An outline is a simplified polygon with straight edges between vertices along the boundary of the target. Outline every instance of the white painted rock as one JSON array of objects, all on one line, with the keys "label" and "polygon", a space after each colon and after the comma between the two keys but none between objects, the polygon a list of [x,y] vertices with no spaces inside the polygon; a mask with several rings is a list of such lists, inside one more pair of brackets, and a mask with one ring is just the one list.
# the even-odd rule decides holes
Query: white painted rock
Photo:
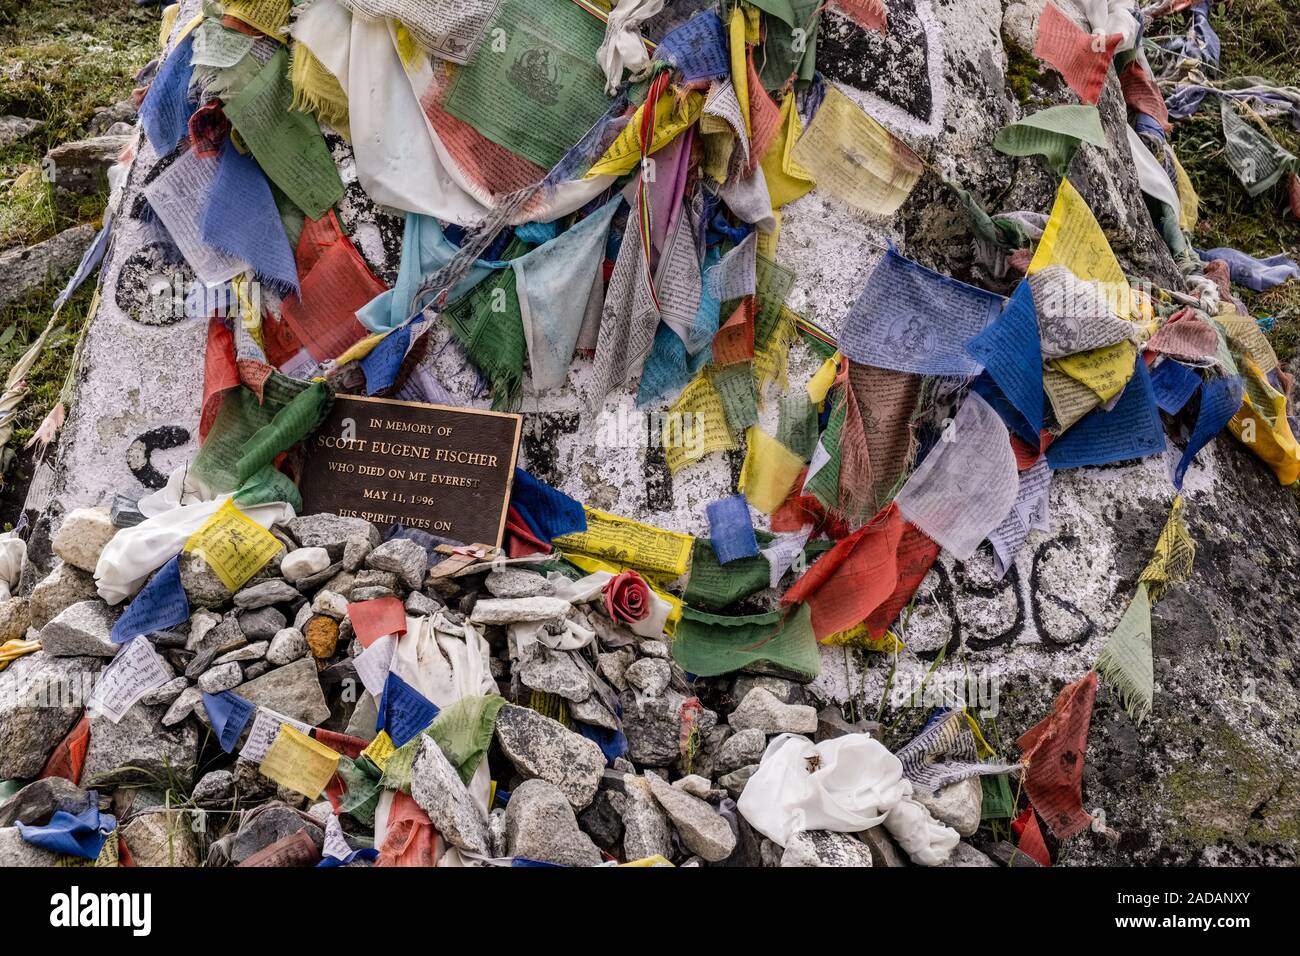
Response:
[{"label": "white painted rock", "polygon": [[79,508],[72,511],[66,516],[52,540],[52,547],[55,553],[67,563],[84,571],[93,573],[100,555],[117,530],[112,524],[108,508]]},{"label": "white painted rock", "polygon": [[292,584],[327,569],[331,563],[328,551],[322,547],[298,548],[286,554],[280,565],[281,575]]}]

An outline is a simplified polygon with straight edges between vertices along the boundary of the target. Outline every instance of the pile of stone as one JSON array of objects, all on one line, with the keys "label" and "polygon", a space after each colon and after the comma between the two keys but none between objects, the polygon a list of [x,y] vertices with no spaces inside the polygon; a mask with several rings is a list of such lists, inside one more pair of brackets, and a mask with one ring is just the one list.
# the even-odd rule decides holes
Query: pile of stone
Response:
[{"label": "pile of stone", "polygon": [[[472,629],[490,647],[490,674],[505,702],[498,713],[488,766],[502,800],[486,817],[432,738],[424,738],[412,771],[411,794],[445,841],[481,858],[517,858],[573,866],[660,858],[679,865],[908,865],[881,826],[856,835],[816,831],[797,834],[784,850],[751,829],[735,805],[774,734],[795,733],[820,741],[850,733],[882,734],[877,723],[850,723],[802,684],[770,670],[691,681],[672,657],[669,637],[643,638],[609,617],[599,601],[575,604],[557,594],[558,577],[525,565],[484,564],[456,577],[429,574],[442,556],[403,536],[384,539],[368,521],[314,514],[271,528],[284,549],[234,594],[199,556],[181,554],[181,581],[193,613],[185,625],[148,636],[175,676],[149,692],[118,722],[92,715],[79,784],[56,777],[35,780],[0,805],[0,865],[54,862],[54,855],[21,841],[13,823],[42,824],[60,806],[94,789],[136,864],[238,865],[305,833],[319,853],[334,809],[264,778],[257,765],[216,745],[201,694],[228,692],[302,723],[368,740],[375,737],[376,702],[359,681],[354,659],[363,651],[348,617],[349,603],[393,596],[403,601],[407,615]],[[31,781],[82,714],[84,699],[40,700],[40,688],[87,686],[120,648],[109,635],[120,612],[97,597],[92,571],[116,528],[107,509],[83,509],[69,514],[54,537],[55,568],[26,595],[0,605],[6,631],[40,640],[43,650],[17,659],[0,674],[0,780]],[[980,825],[981,785],[973,779],[920,799],[936,818],[969,837]],[[345,813],[337,820],[351,848],[372,846],[374,832]],[[625,753],[612,759],[580,725],[626,739]],[[994,865],[988,856],[963,841],[951,861],[958,865]],[[565,635],[596,635],[577,649],[566,649]]]}]

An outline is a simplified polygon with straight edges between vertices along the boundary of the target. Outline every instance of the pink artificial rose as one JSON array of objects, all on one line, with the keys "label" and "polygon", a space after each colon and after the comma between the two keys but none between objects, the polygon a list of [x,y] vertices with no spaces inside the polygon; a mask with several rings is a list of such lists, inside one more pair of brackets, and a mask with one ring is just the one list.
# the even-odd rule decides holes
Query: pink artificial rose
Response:
[{"label": "pink artificial rose", "polygon": [[614,620],[621,623],[632,624],[643,620],[650,614],[652,601],[650,588],[646,582],[637,572],[630,570],[616,575],[602,589],[607,613]]}]

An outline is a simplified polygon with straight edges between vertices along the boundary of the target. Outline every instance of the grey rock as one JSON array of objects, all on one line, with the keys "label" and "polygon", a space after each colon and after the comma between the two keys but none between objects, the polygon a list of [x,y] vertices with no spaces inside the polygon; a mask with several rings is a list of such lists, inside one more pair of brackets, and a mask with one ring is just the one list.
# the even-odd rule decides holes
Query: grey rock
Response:
[{"label": "grey rock", "polygon": [[518,622],[532,622],[558,620],[565,618],[571,606],[570,602],[559,598],[539,596],[538,597],[514,599],[482,599],[476,602],[470,615],[470,622],[478,624],[508,624]]},{"label": "grey rock", "polygon": [[11,827],[18,821],[28,825],[44,825],[61,804],[70,804],[84,800],[85,792],[65,778],[54,776],[32,781],[0,804],[0,827]]},{"label": "grey rock", "polygon": [[598,787],[606,759],[597,744],[569,730],[556,721],[528,708],[507,704],[499,712],[496,727],[496,736],[505,754],[525,779],[540,778],[558,787],[575,808],[581,809],[590,803]]},{"label": "grey rock", "polygon": [[506,809],[504,821],[506,846],[509,855],[573,867],[594,866],[600,863],[600,853],[592,839],[580,829],[570,802],[558,788],[542,780],[530,779],[514,789]]},{"label": "grey rock", "polygon": [[726,774],[719,778],[719,782],[727,791],[733,799],[738,799],[748,781],[759,768],[759,764],[755,763],[738,769]]},{"label": "grey rock", "polygon": [[234,602],[237,607],[247,609],[257,609],[273,604],[290,603],[300,599],[302,595],[287,582],[279,579],[272,579],[242,588],[234,597]]},{"label": "grey rock", "polygon": [[507,567],[500,570],[493,571],[486,576],[485,585],[489,593],[495,598],[506,599],[524,598],[554,594],[554,586],[542,575],[518,568]]},{"label": "grey rock", "polygon": [[91,694],[95,678],[103,664],[101,659],[90,657],[58,658],[39,652],[16,658],[0,675],[0,779],[31,779],[41,771],[47,756],[78,720]]},{"label": "grey rock", "polygon": [[243,631],[236,614],[231,613],[224,616],[215,627],[204,628],[196,641],[194,636],[192,619],[192,634],[185,647],[195,652],[197,656],[212,655],[214,660],[217,656],[247,645],[247,638]]},{"label": "grey rock", "polygon": [[[185,648],[192,651],[198,651],[206,647],[205,640],[210,632],[223,621],[223,615],[207,610],[201,609],[191,614]],[[236,627],[238,630],[238,623],[236,619]]]},{"label": "grey rock", "polygon": [[642,640],[637,647],[638,652],[645,657],[660,659],[667,661],[671,658],[671,652],[669,646],[662,641],[656,640]]},{"label": "grey rock", "polygon": [[5,275],[5,281],[0,289],[0,309],[20,300],[29,292],[73,270],[96,235],[96,228],[89,224],[82,224],[63,231],[51,238],[26,248],[17,248],[0,253],[0,275]]},{"label": "grey rock", "polygon": [[194,655],[186,665],[184,676],[191,680],[196,680],[212,666],[218,654],[216,648],[210,648]]},{"label": "grey rock", "polygon": [[342,566],[345,571],[353,572],[361,568],[374,546],[369,538],[359,536],[348,539],[343,547]]},{"label": "grey rock", "polygon": [[[396,592],[401,584],[401,577],[395,572],[368,568],[355,573],[354,588],[381,588],[391,592]],[[353,597],[352,601],[361,599]]]},{"label": "grey rock", "polygon": [[489,849],[487,820],[457,772],[434,740],[426,736],[421,739],[419,751],[413,764],[411,780],[411,794],[416,803],[427,813],[436,831],[456,847],[474,853],[487,855]]},{"label": "grey rock", "polygon": [[673,854],[672,831],[668,816],[655,798],[650,783],[644,778],[628,774],[622,799],[621,815],[624,827],[623,846],[624,861],[629,862],[657,855],[671,860]]},{"label": "grey rock", "polygon": [[647,774],[645,778],[653,794],[668,815],[687,849],[709,862],[719,862],[728,858],[736,847],[736,837],[726,820],[705,801],[671,785],[654,774]]},{"label": "grey rock", "polygon": [[116,162],[118,157],[131,142],[132,137],[128,135],[101,135],[82,140],[63,143],[51,149],[44,158],[42,164],[57,191],[89,196],[108,188],[108,171]]},{"label": "grey rock", "polygon": [[916,787],[913,797],[932,814],[938,821],[951,827],[963,836],[971,836],[979,829],[982,807],[982,786],[978,777],[972,777],[945,787],[933,793],[927,793]]},{"label": "grey rock", "polygon": [[716,790],[709,779],[696,774],[691,774],[672,782],[673,786],[693,796],[703,800],[707,800],[725,795],[725,791]]},{"label": "grey rock", "polygon": [[626,669],[636,658],[634,652],[628,649],[621,649],[616,651],[607,653],[599,653],[597,657],[598,663],[597,668],[599,673],[606,678],[614,689],[621,693],[629,688],[625,675]]},{"label": "grey rock", "polygon": [[192,781],[196,769],[199,741],[198,729],[191,723],[182,723],[168,729],[162,725],[164,707],[149,707],[136,703],[116,724],[102,715],[91,717],[90,740],[82,775],[82,785],[95,786],[167,779],[170,773],[187,786]]},{"label": "grey rock", "polygon": [[829,705],[818,711],[817,727],[814,737],[816,743],[855,733],[866,733],[878,740],[883,740],[883,725],[876,721],[860,720],[856,722],[850,722],[845,719],[839,707],[834,705]]},{"label": "grey rock", "polygon": [[803,685],[795,681],[772,676],[743,674],[737,676],[733,684],[732,695],[735,700],[740,701],[754,688],[764,688],[784,704],[808,704],[807,695]]},{"label": "grey rock", "polygon": [[190,685],[189,679],[181,675],[145,693],[138,703],[148,706],[171,705]]},{"label": "grey rock", "polygon": [[0,148],[7,147],[33,133],[44,124],[39,120],[13,115],[0,116]]},{"label": "grey rock", "polygon": [[338,593],[323,589],[315,595],[311,605],[312,610],[315,614],[328,616],[336,621],[341,621],[347,617],[347,610],[348,600]]},{"label": "grey rock", "polygon": [[579,701],[570,700],[568,705],[570,716],[578,722],[611,730],[619,730],[620,724],[618,719],[603,702],[600,695],[595,693],[589,693],[585,700]]},{"label": "grey rock", "polygon": [[998,863],[968,843],[963,840],[958,842],[951,852],[948,858],[941,866],[948,867],[997,867]]},{"label": "grey rock", "polygon": [[60,859],[59,855],[41,848],[24,840],[16,827],[0,827],[0,867],[36,867],[47,868],[57,866]]},{"label": "grey rock", "polygon": [[265,657],[269,645],[268,641],[262,640],[223,654],[214,661],[214,665],[223,665],[231,663],[250,663],[260,660]]},{"label": "grey rock", "polygon": [[665,767],[673,764],[681,755],[681,707],[686,699],[672,690],[657,698],[639,697],[635,691],[627,690],[621,696],[624,732],[629,744],[628,759],[640,766]]},{"label": "grey rock", "polygon": [[350,596],[350,601],[360,602],[378,599],[395,595],[394,589],[378,586],[359,586],[354,588]]},{"label": "grey rock", "polygon": [[310,603],[304,603],[297,612],[292,626],[301,632],[307,623],[314,615],[312,608]]},{"label": "grey rock", "polygon": [[233,594],[225,585],[203,558],[190,552],[181,552],[180,565],[182,586],[192,607],[215,609],[227,604],[233,599]]},{"label": "grey rock", "polygon": [[650,697],[658,697],[667,688],[671,678],[671,668],[667,661],[653,658],[641,658],[626,668],[624,675],[630,685]]},{"label": "grey rock", "polygon": [[246,681],[255,679],[270,671],[273,666],[264,659],[250,664],[244,665],[244,678]]},{"label": "grey rock", "polygon": [[322,586],[349,597],[353,584],[354,578],[351,572],[343,571],[341,562],[336,562],[317,574],[293,582],[296,588],[303,594],[312,593]]},{"label": "grey rock", "polygon": [[290,584],[295,584],[304,579],[309,578],[329,568],[332,562],[328,551],[322,547],[297,548],[288,552],[280,562],[280,573]]},{"label": "grey rock", "polygon": [[324,845],[324,829],[283,803],[269,803],[248,814],[243,820],[230,845],[229,851],[231,863],[236,866],[260,850],[301,830],[306,831],[318,848]]},{"label": "grey rock", "polygon": [[420,591],[411,591],[405,602],[405,610],[407,614],[415,616],[431,616],[442,609],[443,605]]},{"label": "grey rock", "polygon": [[365,559],[366,566],[377,570],[393,572],[399,575],[409,590],[418,590],[421,586],[428,568],[428,557],[423,547],[412,540],[401,538],[395,538],[384,542],[373,548]]},{"label": "grey rock", "polygon": [[18,597],[0,601],[0,644],[13,640],[24,639],[30,626],[30,617],[29,602],[26,598]]},{"label": "grey rock", "polygon": [[760,866],[774,868],[781,866],[781,858],[784,852],[784,848],[767,838],[762,838],[760,845]]},{"label": "grey rock", "polygon": [[591,804],[578,814],[578,824],[581,830],[589,836],[598,847],[610,853],[616,853],[623,837],[624,828],[621,816],[614,805],[610,791],[601,788],[597,793]]},{"label": "grey rock", "polygon": [[351,539],[358,538],[367,541],[371,547],[379,543],[380,537],[378,529],[364,519],[344,517],[324,513],[295,517],[287,523],[288,531],[301,547],[324,547],[334,561],[343,558],[345,544]]},{"label": "grey rock", "polygon": [[718,772],[726,774],[745,766],[759,763],[767,744],[766,734],[761,730],[751,728],[734,733],[721,746],[715,765]]},{"label": "grey rock", "polygon": [[758,729],[767,734],[790,733],[810,734],[817,730],[817,711],[810,706],[784,704],[766,689],[759,687],[749,691],[729,717],[728,722],[733,730]]},{"label": "grey rock", "polygon": [[92,574],[104,548],[116,533],[117,529],[112,523],[109,508],[78,508],[68,513],[60,525],[52,540],[52,549],[64,562]]},{"label": "grey rock", "polygon": [[314,726],[324,723],[331,716],[320,685],[315,662],[309,658],[302,658],[287,665],[270,671],[255,679],[247,681],[240,686],[239,695],[257,705],[266,707]]},{"label": "grey rock", "polygon": [[575,661],[571,652],[554,650],[538,645],[529,661],[517,668],[520,679],[530,689],[555,694],[570,701],[582,701],[591,696],[591,684],[586,672]]},{"label": "grey rock", "polygon": [[53,570],[31,591],[29,609],[31,627],[42,628],[65,609],[79,602],[96,599],[98,595],[92,574],[60,560],[56,562]]},{"label": "grey rock", "polygon": [[191,686],[184,689],[171,703],[162,717],[160,723],[165,727],[173,727],[179,724],[193,713],[196,707],[201,707],[202,698],[200,690],[196,687]]},{"label": "grey rock", "polygon": [[781,867],[872,867],[872,856],[868,847],[846,834],[823,830],[797,830],[791,836],[781,860]]},{"label": "grey rock", "polygon": [[133,861],[137,867],[196,867],[200,865],[199,850],[190,812],[164,809],[139,815],[122,827],[121,835],[130,849]]},{"label": "grey rock", "polygon": [[266,654],[266,660],[272,665],[281,666],[292,662],[306,656],[308,652],[308,648],[305,638],[297,628],[284,628],[276,634],[269,644]]},{"label": "grey rock", "polygon": [[273,606],[266,606],[257,609],[244,611],[238,615],[238,623],[243,634],[251,641],[269,640],[282,629],[286,627],[287,621],[283,613]]},{"label": "grey rock", "polygon": [[114,657],[121,647],[110,640],[110,633],[119,613],[100,600],[90,600],[77,603],[65,609],[41,630],[40,639],[45,653],[58,657],[81,656]]},{"label": "grey rock", "polygon": [[882,824],[855,834],[868,848],[872,857],[872,865],[876,867],[905,867],[911,865],[908,857],[894,841]]},{"label": "grey rock", "polygon": [[126,98],[115,103],[110,106],[98,109],[87,124],[86,129],[92,135],[99,135],[111,133],[112,128],[121,125],[134,126],[138,118],[136,109],[130,98]]}]

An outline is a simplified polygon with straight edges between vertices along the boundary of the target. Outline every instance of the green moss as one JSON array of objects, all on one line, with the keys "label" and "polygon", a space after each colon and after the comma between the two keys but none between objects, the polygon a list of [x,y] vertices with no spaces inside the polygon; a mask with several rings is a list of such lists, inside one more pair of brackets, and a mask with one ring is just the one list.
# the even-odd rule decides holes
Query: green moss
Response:
[{"label": "green moss", "polygon": [[1300,794],[1290,785],[1288,797],[1281,799],[1282,774],[1274,765],[1220,719],[1209,727],[1199,729],[1189,725],[1167,730],[1171,734],[1190,738],[1199,732],[1207,739],[1202,753],[1177,765],[1160,784],[1167,796],[1155,803],[1168,808],[1174,820],[1171,836],[1204,847],[1220,842],[1284,844],[1299,827],[1295,820]]},{"label": "green moss", "polygon": [[1032,86],[1040,81],[1042,76],[1037,59],[1028,52],[1023,50],[1010,38],[1003,33],[1003,44],[1007,58],[1006,82],[1023,107],[1029,107],[1034,101],[1031,91]]}]

